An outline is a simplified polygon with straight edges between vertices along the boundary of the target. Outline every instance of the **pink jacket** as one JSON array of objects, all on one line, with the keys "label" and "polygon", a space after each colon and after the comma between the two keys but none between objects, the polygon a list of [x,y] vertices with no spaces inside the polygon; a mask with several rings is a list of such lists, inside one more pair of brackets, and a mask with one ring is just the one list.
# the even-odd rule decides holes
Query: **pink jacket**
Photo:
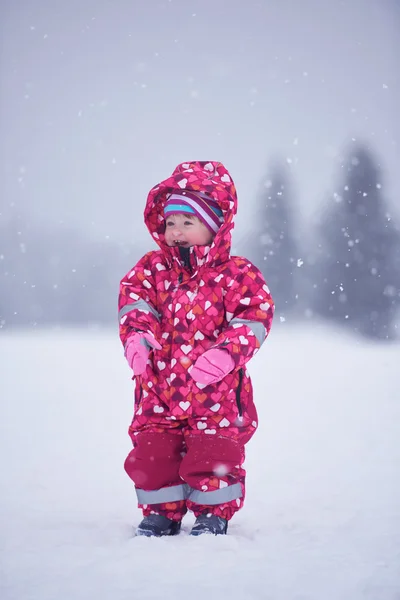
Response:
[{"label": "pink jacket", "polygon": [[[144,215],[146,224],[159,249],[146,254],[122,280],[120,285],[119,308],[120,336],[124,346],[133,331],[149,332],[161,344],[161,350],[152,350],[145,374],[136,378],[136,403],[141,408],[135,419],[144,424],[150,416],[153,424],[157,414],[166,411],[176,422],[191,415],[212,417],[221,426],[221,419],[239,417],[249,425],[257,419],[253,403],[251,381],[244,367],[261,346],[270,330],[273,316],[274,306],[269,290],[259,270],[247,259],[230,255],[231,233],[237,208],[237,198],[234,184],[229,174],[222,164],[217,162],[180,163],[170,177],[153,188],[149,193]],[[179,247],[168,247],[164,240],[163,206],[168,193],[183,189],[203,191],[217,200],[224,214],[224,221],[211,246],[195,246],[183,252]],[[222,347],[229,351],[234,360],[235,369],[220,382],[207,386],[197,385],[189,375],[190,367],[205,350],[214,347]]]}]

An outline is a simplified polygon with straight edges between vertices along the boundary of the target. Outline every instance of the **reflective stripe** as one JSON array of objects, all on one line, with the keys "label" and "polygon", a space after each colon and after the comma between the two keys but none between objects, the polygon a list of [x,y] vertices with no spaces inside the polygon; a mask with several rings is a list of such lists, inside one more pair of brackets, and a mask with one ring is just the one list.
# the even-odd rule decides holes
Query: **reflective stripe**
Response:
[{"label": "reflective stripe", "polygon": [[242,488],[239,482],[235,484],[209,492],[205,492],[192,489],[188,497],[189,500],[201,505],[216,505],[231,501],[242,497]]},{"label": "reflective stripe", "polygon": [[167,502],[172,502],[187,499],[190,488],[187,484],[182,484],[180,485],[166,487],[156,490],[147,491],[142,489],[136,488],[136,492],[139,504],[157,504]]},{"label": "reflective stripe", "polygon": [[121,308],[118,316],[120,320],[125,314],[126,314],[132,310],[143,310],[151,313],[160,321],[160,314],[155,310],[153,306],[142,299],[141,299],[131,304],[128,304]]},{"label": "reflective stripe", "polygon": [[139,504],[156,504],[168,502],[172,502],[189,499],[197,504],[204,505],[216,505],[231,501],[242,497],[242,489],[240,483],[235,484],[209,492],[198,491],[185,484],[161,488],[162,489],[147,491],[136,487],[136,492]]},{"label": "reflective stripe", "polygon": [[244,319],[239,318],[235,318],[230,321],[230,325],[237,323],[243,324],[249,327],[253,332],[261,346],[265,340],[266,334],[266,329],[262,323],[258,321],[252,321]]}]

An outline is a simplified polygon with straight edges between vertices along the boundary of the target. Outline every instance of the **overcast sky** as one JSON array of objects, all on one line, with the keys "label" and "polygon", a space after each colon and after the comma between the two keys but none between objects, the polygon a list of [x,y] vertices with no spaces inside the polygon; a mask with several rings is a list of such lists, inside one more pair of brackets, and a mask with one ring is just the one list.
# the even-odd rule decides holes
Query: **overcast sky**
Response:
[{"label": "overcast sky", "polygon": [[399,197],[400,8],[397,0],[200,0],[2,0],[0,8],[1,36],[0,74],[1,130],[0,143],[1,215],[29,209],[37,218],[75,224],[91,236],[107,236],[123,241],[149,239],[141,220],[148,189],[171,172],[178,162],[194,159],[221,160],[230,171],[239,191],[239,231],[245,231],[258,189],[270,159],[278,155],[289,161],[300,211],[305,225],[338,177],[340,157],[351,138],[371,142],[384,170],[384,189],[394,206]]}]

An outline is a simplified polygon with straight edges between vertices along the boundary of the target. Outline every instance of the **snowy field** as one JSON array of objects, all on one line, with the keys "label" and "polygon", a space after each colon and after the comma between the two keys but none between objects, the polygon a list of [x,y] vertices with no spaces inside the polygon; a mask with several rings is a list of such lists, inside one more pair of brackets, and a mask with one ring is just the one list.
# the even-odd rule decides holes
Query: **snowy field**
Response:
[{"label": "snowy field", "polygon": [[7,600],[132,600],[188,598],[192,600],[251,599],[292,600],[400,600],[400,345],[374,345],[310,323],[307,328],[276,328],[260,353],[251,364],[261,427],[247,448],[248,490],[246,506],[231,523],[228,536],[192,538],[187,535],[193,519],[188,516],[182,535],[173,539],[131,539],[131,527],[140,521],[133,489],[122,467],[131,444],[126,431],[131,417],[131,380],[116,333],[65,332],[0,334],[1,393],[0,438],[1,493],[0,498],[0,599]]}]

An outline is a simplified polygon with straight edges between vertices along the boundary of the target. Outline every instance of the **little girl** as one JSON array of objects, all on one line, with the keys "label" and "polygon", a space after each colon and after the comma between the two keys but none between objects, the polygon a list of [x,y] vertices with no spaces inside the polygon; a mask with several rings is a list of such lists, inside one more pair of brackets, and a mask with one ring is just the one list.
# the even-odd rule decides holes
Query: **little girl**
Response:
[{"label": "little girl", "polygon": [[120,336],[135,379],[135,413],[129,431],[134,446],[125,462],[125,469],[135,485],[139,505],[144,516],[136,531],[137,535],[154,536],[179,534],[182,519],[189,508],[197,516],[190,535],[226,533],[229,520],[242,507],[245,494],[244,446],[257,429],[257,415],[253,400],[251,381],[245,367],[263,343],[271,328],[274,306],[269,290],[259,270],[245,258],[230,256],[231,234],[237,203],[235,186],[227,170],[218,162],[197,161],[178,165],[170,177],[153,188],[149,193],[144,215],[147,228],[160,249],[147,253],[121,281],[119,301]]}]

